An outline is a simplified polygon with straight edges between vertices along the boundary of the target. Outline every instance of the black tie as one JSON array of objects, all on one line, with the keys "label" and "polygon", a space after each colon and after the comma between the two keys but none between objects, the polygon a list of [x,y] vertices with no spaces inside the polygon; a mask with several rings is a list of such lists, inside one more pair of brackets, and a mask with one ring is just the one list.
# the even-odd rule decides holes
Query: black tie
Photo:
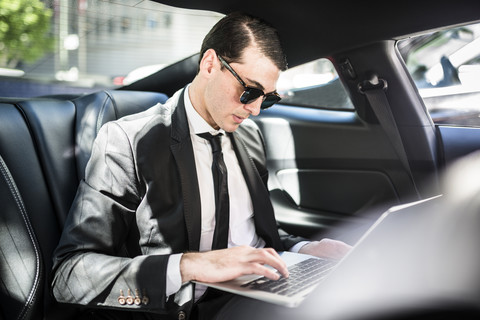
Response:
[{"label": "black tie", "polygon": [[218,249],[227,248],[228,242],[229,220],[229,199],[227,179],[227,170],[223,159],[223,155],[221,147],[221,140],[222,134],[212,135],[208,132],[197,135],[210,141],[213,155],[212,170],[215,192],[215,221],[216,221],[212,245],[212,249]]}]

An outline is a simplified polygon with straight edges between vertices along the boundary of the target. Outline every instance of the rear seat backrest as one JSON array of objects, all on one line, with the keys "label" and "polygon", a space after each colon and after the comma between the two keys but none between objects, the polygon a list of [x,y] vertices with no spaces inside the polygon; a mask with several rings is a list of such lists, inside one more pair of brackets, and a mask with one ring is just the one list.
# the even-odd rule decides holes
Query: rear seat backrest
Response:
[{"label": "rear seat backrest", "polygon": [[0,278],[2,285],[0,289],[0,319],[64,319],[69,317],[63,310],[59,312],[50,295],[49,284],[49,273],[52,263],[52,254],[58,242],[65,219],[79,182],[84,176],[84,171],[91,152],[93,142],[101,126],[108,121],[114,120],[126,115],[142,111],[156,104],[166,102],[167,96],[155,93],[120,91],[102,91],[71,100],[47,99],[25,99],[21,100],[5,99],[0,104],[0,153],[2,168],[0,179],[1,224],[0,229]]},{"label": "rear seat backrest", "polygon": [[71,101],[50,100],[26,100],[17,104],[24,114],[30,127],[31,132],[45,176],[60,227],[63,226],[64,221],[74,197],[78,182],[76,170],[75,151],[74,137],[75,129],[75,119],[76,115],[75,106]]}]

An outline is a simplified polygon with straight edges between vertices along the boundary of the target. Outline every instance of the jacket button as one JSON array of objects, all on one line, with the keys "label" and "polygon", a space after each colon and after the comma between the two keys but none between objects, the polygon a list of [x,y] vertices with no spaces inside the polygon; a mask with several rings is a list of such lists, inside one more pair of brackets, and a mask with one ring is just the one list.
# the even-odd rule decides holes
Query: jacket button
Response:
[{"label": "jacket button", "polygon": [[123,294],[123,290],[120,290],[120,295],[117,300],[118,300],[119,304],[124,305],[126,304],[126,299]]},{"label": "jacket button", "polygon": [[119,304],[124,305],[125,305],[126,301],[124,297],[122,296],[121,295],[118,299]]},{"label": "jacket button", "polygon": [[131,291],[132,290],[128,289],[128,294],[126,298],[126,302],[128,305],[132,305],[134,303],[134,299],[131,295]]},{"label": "jacket button", "polygon": [[186,315],[184,311],[180,311],[178,314],[178,320],[184,320],[186,319]]}]

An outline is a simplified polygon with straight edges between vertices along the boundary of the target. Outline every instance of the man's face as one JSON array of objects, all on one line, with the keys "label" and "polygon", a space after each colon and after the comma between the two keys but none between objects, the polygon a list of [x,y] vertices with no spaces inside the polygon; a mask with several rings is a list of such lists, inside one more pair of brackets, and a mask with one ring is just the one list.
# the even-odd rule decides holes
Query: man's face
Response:
[{"label": "man's face", "polygon": [[[248,104],[241,104],[240,97],[245,89],[229,70],[222,68],[222,64],[216,55],[214,63],[215,73],[210,80],[206,88],[205,95],[205,103],[207,122],[215,128],[221,128],[228,132],[232,132],[236,130],[241,123],[251,115],[255,116],[259,114],[263,96]],[[278,78],[280,74],[280,70],[275,66],[271,60],[262,54],[254,47],[250,47],[244,50],[241,61],[229,63],[232,68],[248,86],[260,89],[265,93],[269,93],[275,91]]]}]

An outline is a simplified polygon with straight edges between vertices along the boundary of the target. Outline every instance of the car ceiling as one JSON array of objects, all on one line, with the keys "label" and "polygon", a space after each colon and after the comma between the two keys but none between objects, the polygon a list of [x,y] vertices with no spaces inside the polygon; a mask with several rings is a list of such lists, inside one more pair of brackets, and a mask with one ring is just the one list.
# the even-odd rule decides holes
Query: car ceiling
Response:
[{"label": "car ceiling", "polygon": [[184,8],[208,10],[225,14],[236,11],[244,11],[267,20],[278,29],[285,48],[290,67],[321,57],[327,57],[333,54],[367,44],[382,40],[393,39],[426,31],[434,30],[444,26],[449,26],[480,20],[480,0],[432,1],[419,0],[413,1],[408,0],[395,2],[389,1],[351,1],[273,0],[269,1],[245,0],[153,0],[164,4]]}]

